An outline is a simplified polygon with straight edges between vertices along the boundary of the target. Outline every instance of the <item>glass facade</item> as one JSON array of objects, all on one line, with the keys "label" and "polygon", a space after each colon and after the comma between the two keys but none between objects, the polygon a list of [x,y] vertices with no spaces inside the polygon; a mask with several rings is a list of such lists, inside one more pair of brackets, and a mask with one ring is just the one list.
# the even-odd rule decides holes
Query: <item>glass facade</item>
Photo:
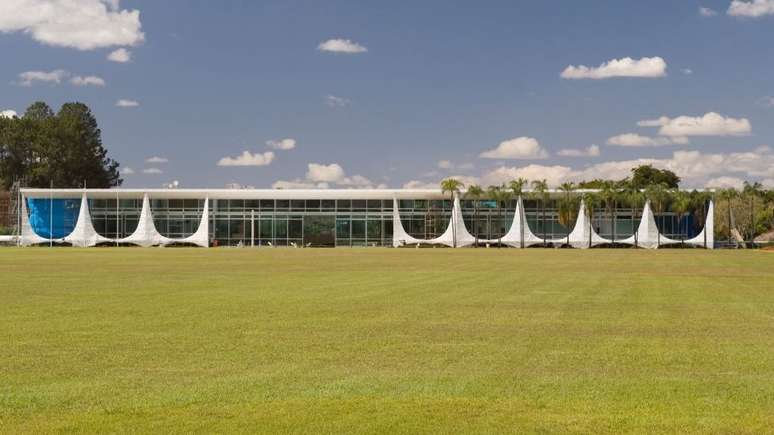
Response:
[{"label": "glass facade", "polygon": [[[393,222],[393,199],[209,199],[210,246],[392,246]],[[451,200],[415,198],[398,200],[402,225],[408,234],[419,239],[431,239],[440,236],[446,229],[451,218],[452,204]],[[174,199],[152,198],[150,204],[156,230],[163,236],[178,239],[189,236],[196,231],[201,218],[204,199]],[[93,225],[98,233],[111,239],[128,237],[137,227],[142,207],[142,199],[89,199]],[[504,205],[488,200],[476,201],[462,200],[461,204],[464,221],[469,232],[481,239],[497,239],[508,231],[513,220],[516,204],[515,199]],[[538,200],[527,198],[524,202],[526,219],[532,232],[540,238],[559,239],[567,236],[574,224],[562,225],[558,211],[558,201],[551,199],[544,205]],[[597,233],[604,238],[620,240],[631,236],[639,223],[642,210],[618,207],[614,212],[602,206],[594,210],[592,224]],[[680,220],[674,213],[667,211],[656,216],[657,225],[664,236],[678,240],[692,237],[700,232],[702,220],[689,215]],[[71,231],[79,205],[79,199],[75,196],[58,200],[68,204],[68,222],[54,222],[53,226],[59,233]],[[36,208],[45,209],[45,198],[35,198]],[[36,219],[47,226],[50,218],[41,213]]]}]

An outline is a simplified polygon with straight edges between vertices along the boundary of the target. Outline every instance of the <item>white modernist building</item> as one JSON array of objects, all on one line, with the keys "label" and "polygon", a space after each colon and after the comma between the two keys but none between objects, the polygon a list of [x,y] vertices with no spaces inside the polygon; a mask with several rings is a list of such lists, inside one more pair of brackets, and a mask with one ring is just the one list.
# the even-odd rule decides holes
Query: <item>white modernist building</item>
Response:
[{"label": "white modernist building", "polygon": [[171,245],[216,246],[408,246],[439,245],[454,247],[493,245],[521,248],[536,246],[567,246],[575,248],[627,245],[650,249],[674,245],[714,248],[714,206],[710,200],[702,212],[679,217],[669,212],[656,216],[647,201],[640,209],[617,208],[612,217],[602,209],[589,208],[581,199],[573,226],[561,226],[554,199],[545,204],[537,200],[519,197],[505,204],[484,200],[473,201],[457,195],[453,199],[438,190],[377,189],[373,190],[345,189],[340,190],[156,189],[21,189],[18,242],[23,246],[65,244],[80,247],[103,245],[167,246]]}]

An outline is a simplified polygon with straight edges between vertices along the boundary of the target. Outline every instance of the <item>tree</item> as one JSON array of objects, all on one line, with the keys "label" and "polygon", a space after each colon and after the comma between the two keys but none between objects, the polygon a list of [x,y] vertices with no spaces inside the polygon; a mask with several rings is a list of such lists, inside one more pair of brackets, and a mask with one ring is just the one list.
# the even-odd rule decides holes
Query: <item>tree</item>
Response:
[{"label": "tree", "polygon": [[591,248],[593,240],[592,239],[592,235],[594,230],[593,225],[594,210],[596,206],[598,206],[601,200],[601,196],[599,194],[592,192],[588,192],[583,195],[584,200],[584,204],[585,210],[587,214],[588,220],[588,238],[588,247]]},{"label": "tree", "polygon": [[559,206],[559,219],[560,223],[567,228],[566,242],[569,247],[570,243],[569,236],[572,229],[571,227],[573,223],[574,217],[575,204],[572,200],[572,194],[575,189],[575,184],[571,182],[566,182],[559,185],[559,190],[564,194]]},{"label": "tree", "polygon": [[748,198],[750,206],[750,229],[749,233],[750,237],[750,246],[752,246],[757,232],[756,229],[755,201],[762,196],[762,190],[763,186],[758,182],[750,183],[745,180],[742,194]]},{"label": "tree", "polygon": [[80,187],[107,188],[121,185],[122,181],[118,170],[119,164],[107,156],[107,150],[103,147],[100,130],[96,120],[88,107],[81,103],[65,103],[56,115],[44,102],[37,102],[32,104],[21,118],[3,119],[0,123],[0,181],[6,190],[16,179],[24,179],[28,187],[48,187],[51,183],[58,187]]},{"label": "tree", "polygon": [[617,205],[616,203],[620,194],[615,182],[611,181],[605,181],[601,186],[599,197],[604,203],[606,212],[610,218],[612,227],[612,242],[615,243],[617,231],[616,212]]},{"label": "tree", "polygon": [[474,246],[478,247],[478,228],[477,228],[479,212],[479,204],[480,200],[484,193],[483,189],[478,185],[473,184],[468,187],[465,196],[473,201],[474,207],[474,221],[473,228],[475,240],[475,244]]},{"label": "tree", "polygon": [[[488,196],[497,203],[498,207],[498,220],[502,223],[504,228],[505,226],[503,220],[503,211],[507,203],[512,197],[512,193],[504,186],[489,186],[487,193]],[[498,248],[502,245],[503,230],[498,230]]]},{"label": "tree", "polygon": [[547,180],[543,179],[544,180],[532,180],[532,188],[536,197],[540,199],[541,204],[542,222],[543,244],[545,248],[546,245],[546,211],[545,207],[549,197]]},{"label": "tree", "polygon": [[727,188],[719,191],[718,194],[719,199],[726,201],[727,211],[727,222],[728,240],[730,244],[732,237],[732,220],[732,206],[733,200],[738,197],[738,191],[733,188]]},{"label": "tree", "polygon": [[639,189],[633,188],[630,185],[625,191],[625,196],[628,201],[632,207],[633,237],[634,235],[634,248],[638,247],[638,232],[639,226],[638,214],[637,212],[644,200],[644,196],[643,192]]},{"label": "tree", "polygon": [[[646,196],[651,202],[651,206],[655,214],[662,214],[669,196],[666,185],[662,184],[652,184],[646,190]],[[657,227],[657,246],[660,246],[660,237],[661,231]]]},{"label": "tree", "polygon": [[632,169],[632,176],[630,182],[633,188],[643,189],[653,185],[664,185],[665,188],[678,188],[681,180],[675,173],[669,170],[663,170],[655,168],[651,165],[642,165]]},{"label": "tree", "polygon": [[678,231],[680,234],[681,242],[681,246],[684,247],[685,233],[687,228],[683,228],[682,221],[687,215],[692,205],[692,201],[691,197],[688,193],[678,190],[672,192],[673,198],[672,205],[672,209],[678,217]]},{"label": "tree", "polygon": [[443,180],[442,180],[440,185],[442,192],[442,194],[449,193],[451,198],[452,206],[452,215],[450,220],[452,229],[453,247],[456,247],[456,231],[454,213],[454,200],[456,195],[458,195],[461,189],[464,188],[464,184],[460,181],[453,178],[448,178]]}]

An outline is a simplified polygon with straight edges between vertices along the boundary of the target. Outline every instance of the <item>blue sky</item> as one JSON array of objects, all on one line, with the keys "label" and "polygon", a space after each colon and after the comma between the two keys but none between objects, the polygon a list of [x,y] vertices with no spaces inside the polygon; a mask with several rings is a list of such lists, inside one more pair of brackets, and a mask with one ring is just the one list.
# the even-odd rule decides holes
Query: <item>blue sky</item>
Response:
[{"label": "blue sky", "polygon": [[98,118],[109,153],[121,163],[126,187],[155,187],[177,180],[182,187],[222,187],[230,183],[259,187],[433,187],[445,176],[457,176],[469,183],[493,184],[517,177],[546,178],[550,183],[599,177],[621,178],[634,164],[649,163],[675,170],[690,187],[737,185],[744,179],[774,184],[774,0],[596,1],[381,2],[251,1],[8,0],[0,4],[0,109],[21,113],[33,101],[44,100],[56,109],[65,101],[87,102]]}]

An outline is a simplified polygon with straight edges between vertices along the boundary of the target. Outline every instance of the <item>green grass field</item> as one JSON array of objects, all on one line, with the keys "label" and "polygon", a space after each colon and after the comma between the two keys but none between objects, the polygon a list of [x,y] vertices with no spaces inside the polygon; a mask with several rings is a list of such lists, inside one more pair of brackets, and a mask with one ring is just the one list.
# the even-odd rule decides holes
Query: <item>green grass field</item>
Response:
[{"label": "green grass field", "polygon": [[499,432],[668,432],[763,433],[774,429],[774,252],[672,250],[656,251],[615,250],[377,249],[132,249],[0,248],[0,433],[67,431],[84,432],[295,432],[299,433],[404,432],[420,433]]}]

